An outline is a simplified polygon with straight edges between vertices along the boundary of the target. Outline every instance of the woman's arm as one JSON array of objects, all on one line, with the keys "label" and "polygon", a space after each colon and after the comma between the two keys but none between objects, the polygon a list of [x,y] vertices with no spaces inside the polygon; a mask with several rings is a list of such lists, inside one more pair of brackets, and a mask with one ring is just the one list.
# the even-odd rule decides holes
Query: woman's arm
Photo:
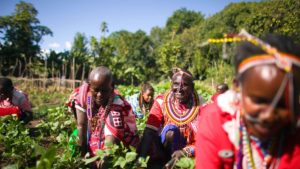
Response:
[{"label": "woman's arm", "polygon": [[157,138],[157,131],[154,130],[146,127],[144,131],[140,146],[139,148],[139,152],[138,152],[140,157],[146,158],[148,152],[151,145],[155,138]]},{"label": "woman's arm", "polygon": [[78,142],[80,149],[82,157],[83,156],[87,153],[87,122],[88,124],[87,119],[86,113],[83,112],[77,109],[76,108],[77,120],[77,127],[78,131],[79,143]]}]

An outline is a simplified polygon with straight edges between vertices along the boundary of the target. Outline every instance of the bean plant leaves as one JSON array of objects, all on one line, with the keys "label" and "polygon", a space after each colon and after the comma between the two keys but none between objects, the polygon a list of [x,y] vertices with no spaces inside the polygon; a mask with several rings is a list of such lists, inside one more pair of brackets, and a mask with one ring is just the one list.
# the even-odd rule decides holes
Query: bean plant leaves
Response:
[{"label": "bean plant leaves", "polygon": [[126,155],[125,160],[126,158],[126,162],[131,162],[135,160],[137,156],[137,153],[135,152],[127,152]]},{"label": "bean plant leaves", "polygon": [[83,159],[83,161],[85,162],[85,166],[86,165],[95,161],[99,159],[99,157],[98,156],[94,156],[94,157],[86,159]]}]

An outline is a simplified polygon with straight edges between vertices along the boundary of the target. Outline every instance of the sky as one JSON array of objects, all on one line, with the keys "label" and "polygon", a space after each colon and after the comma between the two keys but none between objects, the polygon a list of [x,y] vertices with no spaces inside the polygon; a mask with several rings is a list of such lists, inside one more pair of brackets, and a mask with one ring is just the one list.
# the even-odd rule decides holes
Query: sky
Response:
[{"label": "sky", "polygon": [[[222,10],[227,4],[243,1],[241,0],[22,0],[32,4],[38,12],[37,18],[39,19],[41,25],[47,26],[53,32],[53,36],[44,36],[40,44],[44,51],[52,50],[59,51],[69,50],[73,41],[74,37],[77,32],[84,33],[89,39],[92,35],[99,39],[101,35],[100,28],[101,22],[106,22],[109,30],[108,35],[113,32],[122,30],[126,30],[131,32],[135,32],[140,29],[149,34],[152,28],[156,26],[160,27],[164,27],[168,18],[172,16],[173,12],[181,8],[185,8],[189,10],[200,12],[207,17],[212,15]],[[0,0],[0,16],[10,15],[14,12],[16,4],[21,1],[17,0]]]}]

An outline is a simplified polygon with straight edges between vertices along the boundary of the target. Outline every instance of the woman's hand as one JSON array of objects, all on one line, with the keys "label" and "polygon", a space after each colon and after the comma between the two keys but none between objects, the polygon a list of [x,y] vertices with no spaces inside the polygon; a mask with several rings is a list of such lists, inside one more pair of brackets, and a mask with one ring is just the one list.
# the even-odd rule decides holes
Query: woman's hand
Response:
[{"label": "woman's hand", "polygon": [[168,161],[168,162],[164,167],[164,169],[172,169],[175,165],[178,160],[182,157],[186,156],[185,152],[182,150],[179,150],[175,151],[172,155],[172,159]]},{"label": "woman's hand", "polygon": [[172,154],[172,158],[176,160],[178,160],[182,157],[186,156],[185,152],[182,150],[178,150],[176,151]]}]

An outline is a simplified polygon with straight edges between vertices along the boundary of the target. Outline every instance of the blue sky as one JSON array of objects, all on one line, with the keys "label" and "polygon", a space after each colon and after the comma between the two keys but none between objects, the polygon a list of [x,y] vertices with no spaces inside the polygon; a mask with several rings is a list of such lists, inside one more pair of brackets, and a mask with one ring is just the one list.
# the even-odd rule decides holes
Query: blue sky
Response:
[{"label": "blue sky", "polygon": [[[26,2],[32,3],[39,13],[37,17],[40,21],[42,25],[49,27],[53,31],[53,36],[45,36],[41,43],[42,49],[47,50],[51,49],[58,51],[68,50],[70,47],[74,37],[77,32],[84,33],[89,39],[92,35],[98,38],[101,37],[100,26],[103,21],[107,22],[109,31],[109,33],[121,30],[127,30],[131,32],[134,32],[140,29],[149,34],[152,27],[157,26],[161,27],[165,26],[168,17],[172,15],[175,10],[185,7],[187,9],[201,12],[206,16],[210,16],[217,12],[221,11],[225,6],[232,2],[239,2],[242,0],[23,0]],[[0,16],[9,15],[14,11],[16,5],[20,0],[0,0]]]}]

